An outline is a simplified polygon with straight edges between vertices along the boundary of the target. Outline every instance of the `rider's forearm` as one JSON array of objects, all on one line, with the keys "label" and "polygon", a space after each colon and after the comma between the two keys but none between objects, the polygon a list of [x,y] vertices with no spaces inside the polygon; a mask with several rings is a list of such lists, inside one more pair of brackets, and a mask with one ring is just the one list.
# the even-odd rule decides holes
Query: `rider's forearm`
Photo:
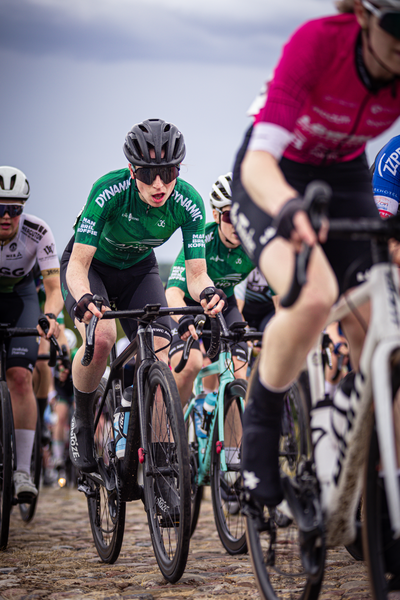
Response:
[{"label": "rider's forearm", "polygon": [[188,277],[187,283],[189,292],[191,296],[195,301],[200,302],[200,295],[203,290],[208,287],[214,287],[214,283],[207,274],[208,273],[204,272],[196,276],[193,276],[190,280],[190,282]]},{"label": "rider's forearm", "polygon": [[259,151],[248,151],[243,161],[241,168],[241,179],[244,187],[255,203],[262,209],[270,215],[275,216],[289,199],[296,197],[298,194],[287,182],[275,158],[267,152],[258,150]]},{"label": "rider's forearm", "polygon": [[[166,296],[167,302],[169,307],[176,307],[185,306],[186,304],[184,300],[184,291],[177,287],[171,287],[166,289]],[[171,315],[174,320],[178,322],[181,315]]]},{"label": "rider's forearm", "polygon": [[45,288],[46,299],[44,307],[44,313],[52,313],[56,316],[62,311],[64,304],[61,292],[59,276],[54,277],[48,277],[43,279],[44,288]]}]

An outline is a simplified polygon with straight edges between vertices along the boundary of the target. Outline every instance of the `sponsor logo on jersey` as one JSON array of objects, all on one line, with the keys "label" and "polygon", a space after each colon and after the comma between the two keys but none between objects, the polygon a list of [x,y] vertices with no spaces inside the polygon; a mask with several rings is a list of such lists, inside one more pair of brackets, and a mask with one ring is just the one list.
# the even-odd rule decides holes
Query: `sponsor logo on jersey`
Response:
[{"label": "sponsor logo on jersey", "polygon": [[396,177],[397,171],[399,167],[400,163],[400,147],[393,152],[388,156],[386,153],[383,154],[379,162],[378,167],[378,172],[380,176],[383,176],[383,172],[387,171],[394,177]]},{"label": "sponsor logo on jersey", "polygon": [[24,347],[14,347],[13,349],[12,347],[11,354],[13,356],[23,356],[28,352],[28,348]]},{"label": "sponsor logo on jersey", "polygon": [[347,115],[340,115],[329,113],[323,110],[317,106],[313,106],[313,110],[318,114],[327,120],[336,124],[346,124],[350,122],[351,120],[349,116]]},{"label": "sponsor logo on jersey", "polygon": [[77,233],[85,233],[90,235],[97,236],[98,232],[94,230],[95,225],[96,227],[96,222],[84,217],[81,221],[78,228]]},{"label": "sponsor logo on jersey", "polygon": [[132,220],[138,221],[141,220],[137,217],[135,217],[131,214],[133,213],[124,213],[123,215],[122,213],[122,218],[127,218],[129,222]]},{"label": "sponsor logo on jersey", "polygon": [[166,223],[164,219],[160,219],[157,224],[158,227],[163,227],[163,229],[166,225]]},{"label": "sponsor logo on jersey", "polygon": [[6,253],[6,260],[17,260],[23,258],[23,256],[20,251],[17,253]]},{"label": "sponsor logo on jersey", "polygon": [[35,223],[25,220],[22,227],[22,232],[29,238],[36,242],[39,242],[47,232],[47,229],[43,225]]},{"label": "sponsor logo on jersey", "polygon": [[239,257],[239,259],[238,257],[235,264],[242,264],[242,258]]},{"label": "sponsor logo on jersey", "polygon": [[13,242],[12,242],[9,247],[11,252],[15,252],[17,248],[17,243]]},{"label": "sponsor logo on jersey", "polygon": [[215,263],[221,262],[225,262],[223,258],[221,258],[217,255],[218,256],[211,256],[209,260],[212,261],[217,262]]},{"label": "sponsor logo on jersey", "polygon": [[188,244],[188,248],[205,248],[204,234],[193,234],[192,239],[192,243]]},{"label": "sponsor logo on jersey", "polygon": [[234,273],[232,274],[224,275],[222,279],[217,281],[215,285],[221,288],[233,286],[237,285],[242,279],[242,274],[238,273]]},{"label": "sponsor logo on jersey", "polygon": [[21,277],[25,275],[25,273],[24,268],[20,267],[13,270],[7,267],[1,267],[0,270],[0,275],[6,276]]},{"label": "sponsor logo on jersey", "polygon": [[184,282],[186,281],[186,278],[182,275],[185,271],[185,267],[179,266],[173,266],[169,279],[174,280],[176,280]]},{"label": "sponsor logo on jersey", "polygon": [[191,214],[193,222],[198,219],[202,220],[203,218],[202,212],[198,206],[192,200],[188,198],[184,198],[182,194],[175,189],[172,198],[183,207]]},{"label": "sponsor logo on jersey", "polygon": [[54,254],[55,248],[55,244],[53,243],[44,247],[44,251],[46,254],[47,255]]},{"label": "sponsor logo on jersey", "polygon": [[117,194],[125,192],[130,186],[132,181],[131,176],[125,180],[117,185],[115,184],[110,186],[103,191],[94,201],[102,208],[106,202]]}]

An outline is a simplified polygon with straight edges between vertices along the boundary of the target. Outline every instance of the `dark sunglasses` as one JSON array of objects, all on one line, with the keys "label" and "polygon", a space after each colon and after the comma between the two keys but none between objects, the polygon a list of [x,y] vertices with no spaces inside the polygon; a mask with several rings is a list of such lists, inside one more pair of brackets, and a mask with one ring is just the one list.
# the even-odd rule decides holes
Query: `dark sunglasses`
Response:
[{"label": "dark sunglasses", "polygon": [[379,26],[385,31],[397,39],[400,39],[400,12],[391,10],[388,6],[388,10],[381,10],[376,7],[367,0],[362,0],[363,6],[371,13],[378,18],[379,22]]},{"label": "dark sunglasses", "polygon": [[225,211],[219,210],[218,211],[221,215],[221,220],[228,224],[233,224],[231,223],[230,214],[230,210]]},{"label": "dark sunglasses", "polygon": [[10,218],[13,218],[22,214],[23,210],[23,206],[21,205],[6,205],[0,204],[0,218],[2,218],[6,212],[7,213],[9,214]]},{"label": "dark sunglasses", "polygon": [[172,165],[174,166],[148,167],[141,167],[134,171],[135,178],[147,185],[151,185],[158,175],[160,177],[164,184],[168,184],[178,177],[179,173],[179,167]]}]

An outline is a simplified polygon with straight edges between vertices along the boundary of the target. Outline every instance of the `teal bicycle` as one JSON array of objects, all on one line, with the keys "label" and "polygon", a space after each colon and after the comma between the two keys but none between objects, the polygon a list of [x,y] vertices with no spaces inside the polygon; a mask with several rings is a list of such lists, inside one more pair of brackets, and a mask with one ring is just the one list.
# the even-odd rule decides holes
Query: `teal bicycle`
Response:
[{"label": "teal bicycle", "polygon": [[[211,336],[211,345],[208,353],[211,358],[219,352],[218,361],[202,368],[195,381],[193,394],[184,415],[188,439],[191,471],[191,535],[197,526],[204,486],[211,486],[212,503],[216,527],[223,546],[232,555],[239,554],[247,551],[245,532],[245,519],[240,510],[240,495],[242,491],[242,480],[240,470],[240,462],[243,416],[247,383],[244,379],[235,379],[231,348],[234,344],[261,339],[263,333],[246,330],[247,322],[233,323],[228,329],[224,317],[219,314],[217,319],[211,319],[212,325],[218,324],[220,339]],[[219,375],[219,387],[217,393],[205,394],[202,380],[210,375]],[[179,372],[185,367],[194,338],[189,337],[185,345],[182,358],[175,370]],[[198,315],[195,320],[198,336],[207,336],[212,332],[203,331],[205,320],[204,315]]]}]

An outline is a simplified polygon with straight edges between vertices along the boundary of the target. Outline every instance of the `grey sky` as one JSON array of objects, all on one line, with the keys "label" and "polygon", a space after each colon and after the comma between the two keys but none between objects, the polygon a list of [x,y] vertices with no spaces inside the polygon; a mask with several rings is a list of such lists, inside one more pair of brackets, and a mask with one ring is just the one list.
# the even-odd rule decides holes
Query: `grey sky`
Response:
[{"label": "grey sky", "polygon": [[[278,3],[272,0],[94,0],[1,0],[0,5],[0,62],[1,68],[0,163],[20,167],[30,180],[32,191],[26,210],[44,218],[53,229],[60,254],[72,233],[72,225],[94,181],[106,172],[127,165],[122,149],[124,137],[133,124],[147,118],[159,117],[177,124],[186,138],[187,154],[181,176],[195,186],[204,198],[210,220],[208,196],[212,184],[219,175],[231,169],[235,153],[249,123],[246,111],[262,84],[270,75],[286,39],[297,26],[308,19],[335,12],[332,0],[290,0]],[[181,240],[180,233],[156,252],[160,261],[172,261],[179,251]],[[393,134],[393,130],[371,145],[370,156]]]}]

